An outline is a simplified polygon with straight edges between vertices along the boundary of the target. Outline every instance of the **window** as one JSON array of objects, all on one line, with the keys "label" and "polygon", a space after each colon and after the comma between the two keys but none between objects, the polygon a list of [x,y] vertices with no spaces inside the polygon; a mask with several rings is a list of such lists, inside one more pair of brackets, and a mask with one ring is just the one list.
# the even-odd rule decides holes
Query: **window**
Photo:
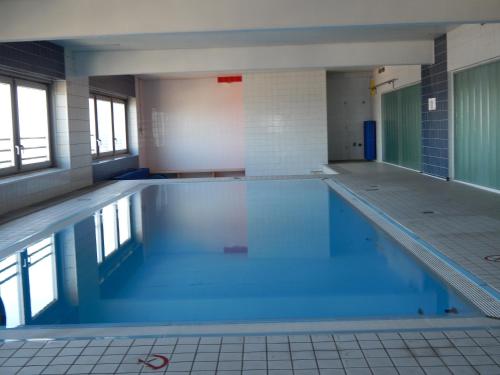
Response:
[{"label": "window", "polygon": [[31,316],[34,317],[57,299],[56,280],[56,270],[53,238],[49,237],[28,247],[26,252],[28,268],[30,302],[31,312]]},{"label": "window", "polygon": [[128,197],[119,200],[103,208],[95,214],[96,239],[97,251],[97,259],[98,263],[102,263],[104,259],[108,257],[131,239],[130,201]]},{"label": "window", "polygon": [[6,327],[9,328],[16,327],[22,324],[23,321],[22,316],[22,300],[21,277],[20,272],[21,268],[19,263],[17,254],[8,257],[1,261],[0,262],[0,295],[5,308],[6,320]]},{"label": "window", "polygon": [[127,141],[126,102],[121,99],[96,95],[92,95],[89,99],[89,111],[90,127],[91,147],[92,155],[96,158],[126,153],[128,149]]},{"label": "window", "polygon": [[48,85],[8,78],[0,77],[0,175],[4,175],[51,166],[51,154],[48,100]]},{"label": "window", "polygon": [[30,324],[41,313],[57,300],[57,280],[54,237],[51,236],[29,246],[21,251],[0,261],[0,294],[5,310],[7,328],[16,327],[23,324]]}]

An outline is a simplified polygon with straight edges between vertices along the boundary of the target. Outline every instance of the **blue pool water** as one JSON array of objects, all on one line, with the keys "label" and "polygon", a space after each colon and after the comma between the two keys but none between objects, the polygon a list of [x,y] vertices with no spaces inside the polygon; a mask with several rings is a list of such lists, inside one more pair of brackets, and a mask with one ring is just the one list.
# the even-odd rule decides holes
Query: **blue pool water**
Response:
[{"label": "blue pool water", "polygon": [[50,324],[230,322],[282,321],[403,317],[469,316],[478,314],[476,310],[427,270],[320,180],[282,180],[180,183],[150,186],[139,192],[102,208],[92,216],[0,261],[0,292],[7,316],[7,327]]}]

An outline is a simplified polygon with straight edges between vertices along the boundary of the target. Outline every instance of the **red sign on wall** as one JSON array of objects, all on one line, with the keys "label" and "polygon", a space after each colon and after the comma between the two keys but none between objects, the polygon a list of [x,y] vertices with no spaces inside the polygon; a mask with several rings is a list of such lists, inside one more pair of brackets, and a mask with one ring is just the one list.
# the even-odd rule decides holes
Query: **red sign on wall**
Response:
[{"label": "red sign on wall", "polygon": [[217,82],[220,83],[227,83],[242,82],[242,76],[240,75],[238,76],[223,76],[217,77]]}]

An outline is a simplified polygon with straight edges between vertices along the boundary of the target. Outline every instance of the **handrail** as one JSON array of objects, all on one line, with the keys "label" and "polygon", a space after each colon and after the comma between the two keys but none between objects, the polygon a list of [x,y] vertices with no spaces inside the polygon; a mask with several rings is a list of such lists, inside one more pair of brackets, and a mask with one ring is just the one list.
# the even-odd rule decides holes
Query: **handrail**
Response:
[{"label": "handrail", "polygon": [[47,137],[45,136],[41,136],[43,137],[20,137],[21,140],[26,139],[47,139]]}]

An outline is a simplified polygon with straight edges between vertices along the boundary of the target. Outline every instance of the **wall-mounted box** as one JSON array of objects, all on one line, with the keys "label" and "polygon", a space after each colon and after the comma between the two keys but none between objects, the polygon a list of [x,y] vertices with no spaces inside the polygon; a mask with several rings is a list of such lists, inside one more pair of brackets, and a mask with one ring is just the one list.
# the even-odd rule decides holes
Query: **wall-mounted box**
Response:
[{"label": "wall-mounted box", "polygon": [[431,111],[435,111],[437,108],[436,98],[435,97],[433,98],[429,98],[428,101],[428,110]]}]

